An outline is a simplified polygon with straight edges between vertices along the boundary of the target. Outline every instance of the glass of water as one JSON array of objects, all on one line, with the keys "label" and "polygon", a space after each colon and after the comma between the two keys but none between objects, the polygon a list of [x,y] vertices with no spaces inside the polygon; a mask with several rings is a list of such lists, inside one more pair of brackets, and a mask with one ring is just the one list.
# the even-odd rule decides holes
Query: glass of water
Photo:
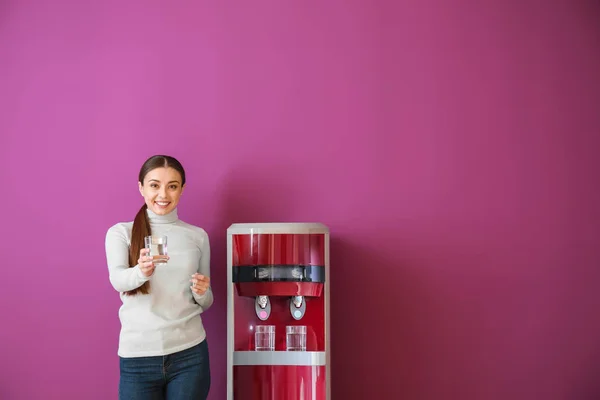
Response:
[{"label": "glass of water", "polygon": [[275,351],[275,325],[256,325],[255,338],[255,351]]},{"label": "glass of water", "polygon": [[286,351],[306,351],[306,326],[286,326]]},{"label": "glass of water", "polygon": [[154,264],[162,264],[167,263],[168,259],[167,244],[167,236],[145,236],[145,248],[150,250],[148,256],[152,256]]}]

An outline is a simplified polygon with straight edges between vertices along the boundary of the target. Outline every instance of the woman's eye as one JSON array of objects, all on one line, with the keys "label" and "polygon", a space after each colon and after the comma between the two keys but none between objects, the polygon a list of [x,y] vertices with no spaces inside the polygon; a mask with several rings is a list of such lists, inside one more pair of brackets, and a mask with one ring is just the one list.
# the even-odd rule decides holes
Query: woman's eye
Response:
[{"label": "woman's eye", "polygon": [[159,186],[156,184],[151,184],[150,187],[152,188],[156,188]]},{"label": "woman's eye", "polygon": [[170,188],[174,190],[178,189],[177,188],[177,185],[171,185]]}]

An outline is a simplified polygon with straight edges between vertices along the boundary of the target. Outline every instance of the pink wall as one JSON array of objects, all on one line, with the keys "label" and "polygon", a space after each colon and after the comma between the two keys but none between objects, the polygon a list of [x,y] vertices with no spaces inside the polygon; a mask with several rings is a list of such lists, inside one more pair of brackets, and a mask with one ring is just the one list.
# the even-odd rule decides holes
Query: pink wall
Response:
[{"label": "pink wall", "polygon": [[600,299],[598,182],[600,133],[600,5],[593,1],[534,2],[473,2],[279,1],[222,3],[88,1],[0,2],[0,147],[2,154],[3,263],[0,291],[2,306],[0,399],[115,399],[117,391],[118,296],[109,285],[102,245],[106,229],[116,221],[131,220],[141,203],[136,188],[136,172],[145,157],[158,152],[178,156],[189,171],[189,186],[180,208],[181,219],[205,227],[212,238],[215,305],[206,315],[212,358],[213,386],[211,399],[225,399],[225,230],[233,221],[321,221],[332,229],[333,399],[591,399],[600,397]]}]

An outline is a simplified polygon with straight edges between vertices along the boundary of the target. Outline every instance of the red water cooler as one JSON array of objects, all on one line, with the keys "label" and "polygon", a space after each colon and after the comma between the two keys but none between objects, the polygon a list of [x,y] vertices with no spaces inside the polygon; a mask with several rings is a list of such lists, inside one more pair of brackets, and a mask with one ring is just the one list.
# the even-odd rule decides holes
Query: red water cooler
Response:
[{"label": "red water cooler", "polygon": [[330,400],[329,271],[329,231],[326,226],[316,223],[259,223],[255,224],[232,224],[227,231],[228,289],[227,378],[228,386],[227,400]]}]

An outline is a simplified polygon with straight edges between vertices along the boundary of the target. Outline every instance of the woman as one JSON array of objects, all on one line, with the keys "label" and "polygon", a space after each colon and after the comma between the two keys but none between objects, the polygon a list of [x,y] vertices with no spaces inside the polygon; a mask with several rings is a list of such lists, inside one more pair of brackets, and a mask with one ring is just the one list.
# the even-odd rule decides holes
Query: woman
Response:
[{"label": "woman", "polygon": [[[209,357],[205,331],[200,314],[208,309],[213,303],[213,295],[210,286],[210,250],[208,234],[202,229],[184,222],[178,218],[177,205],[185,187],[185,173],[181,164],[173,157],[159,155],[149,158],[143,165],[139,173],[139,190],[145,202],[133,221],[118,223],[108,230],[105,243],[110,282],[119,293],[122,303],[119,313],[121,324],[118,352],[120,363],[119,399],[169,400],[190,399],[206,399],[210,388]],[[154,264],[144,245],[144,237],[151,235],[167,236],[168,260],[166,264]]]}]

